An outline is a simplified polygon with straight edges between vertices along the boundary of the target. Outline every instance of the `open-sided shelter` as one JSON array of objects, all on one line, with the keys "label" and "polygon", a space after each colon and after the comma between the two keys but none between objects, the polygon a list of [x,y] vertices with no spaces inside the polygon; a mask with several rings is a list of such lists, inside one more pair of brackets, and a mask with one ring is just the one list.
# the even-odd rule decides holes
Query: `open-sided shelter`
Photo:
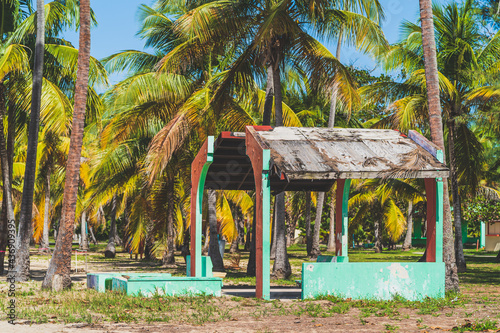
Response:
[{"label": "open-sided shelter", "polygon": [[[302,297],[307,298],[325,294],[354,298],[371,298],[388,299],[397,295],[410,299],[444,296],[445,269],[442,256],[443,177],[447,177],[449,172],[443,162],[443,152],[419,133],[411,130],[407,136],[393,130],[304,128],[249,126],[244,133],[224,132],[215,140],[212,136],[205,142],[192,164],[191,217],[191,243],[190,276],[202,277],[201,235],[203,189],[256,190],[256,297],[270,299],[270,208],[271,192],[278,193],[282,191],[327,191],[337,181],[336,204],[336,256],[329,262],[303,263],[302,276]],[[427,201],[427,263],[348,263],[348,199],[351,179],[366,179],[371,178],[425,178]]]}]

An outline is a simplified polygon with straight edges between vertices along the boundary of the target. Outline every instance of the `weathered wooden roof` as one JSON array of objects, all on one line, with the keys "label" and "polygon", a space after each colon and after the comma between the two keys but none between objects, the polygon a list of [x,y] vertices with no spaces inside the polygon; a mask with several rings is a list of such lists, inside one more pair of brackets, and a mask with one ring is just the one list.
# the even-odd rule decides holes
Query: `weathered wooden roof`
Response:
[{"label": "weathered wooden roof", "polygon": [[[446,166],[440,162],[428,151],[411,139],[397,131],[380,129],[308,128],[277,127],[270,131],[251,131],[252,135],[256,136],[263,149],[271,149],[271,159],[277,173],[282,173],[288,180],[309,179],[356,179],[379,178],[426,178],[447,177],[449,172]],[[434,145],[421,136],[425,140],[427,145]]]},{"label": "weathered wooden roof", "polygon": [[[261,147],[271,151],[270,181],[273,191],[294,190],[324,191],[329,189],[337,179],[398,178],[427,178],[448,177],[449,170],[435,157],[439,148],[416,132],[411,132],[410,138],[395,130],[324,128],[303,128],[277,127],[270,130],[259,130],[249,127],[249,133],[254,136]],[[206,188],[254,190],[254,178],[251,163],[246,153],[245,142],[245,133],[223,132],[215,142],[214,159],[206,178]]]}]

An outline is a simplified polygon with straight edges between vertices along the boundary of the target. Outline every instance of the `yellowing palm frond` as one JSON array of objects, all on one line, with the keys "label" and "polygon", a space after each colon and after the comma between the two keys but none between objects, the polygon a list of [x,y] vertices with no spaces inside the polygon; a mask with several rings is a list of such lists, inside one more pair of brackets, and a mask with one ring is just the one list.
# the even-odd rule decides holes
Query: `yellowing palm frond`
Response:
[{"label": "yellowing palm frond", "polygon": [[384,206],[385,225],[387,229],[390,236],[394,242],[398,241],[401,236],[405,230],[407,221],[404,215],[396,204],[393,200],[387,200]]}]

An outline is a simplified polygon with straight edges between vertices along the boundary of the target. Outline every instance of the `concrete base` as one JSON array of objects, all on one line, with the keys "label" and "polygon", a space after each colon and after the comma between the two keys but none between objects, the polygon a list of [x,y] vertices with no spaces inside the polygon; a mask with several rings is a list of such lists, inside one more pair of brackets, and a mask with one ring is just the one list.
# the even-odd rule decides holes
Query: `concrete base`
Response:
[{"label": "concrete base", "polygon": [[317,297],[321,295],[333,295],[344,298],[389,300],[397,296],[410,300],[421,300],[426,297],[441,298],[445,296],[445,263],[393,263],[381,262],[374,263],[303,263],[302,270],[302,299]]},{"label": "concrete base", "polygon": [[127,276],[140,278],[149,277],[160,277],[162,278],[171,277],[171,273],[141,273],[119,272],[106,272],[102,273],[87,273],[87,289],[94,289],[100,292],[104,292],[107,290],[112,290],[112,277]]},{"label": "concrete base", "polygon": [[217,296],[221,296],[222,283],[222,279],[213,277],[209,278],[181,277],[153,277],[141,278],[132,277],[128,278],[121,276],[112,278],[112,290],[126,293],[127,295],[142,296],[150,297],[156,294],[167,296],[173,296],[186,295],[190,296],[203,294]]}]

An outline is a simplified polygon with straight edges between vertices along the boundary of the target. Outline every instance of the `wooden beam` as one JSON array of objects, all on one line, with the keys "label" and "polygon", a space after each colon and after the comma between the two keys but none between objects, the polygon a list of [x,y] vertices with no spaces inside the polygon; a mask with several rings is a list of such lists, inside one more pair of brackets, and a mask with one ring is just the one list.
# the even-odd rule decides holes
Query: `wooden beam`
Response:
[{"label": "wooden beam", "polygon": [[443,160],[439,158],[439,154],[442,154],[442,152],[440,148],[432,142],[416,131],[414,130],[409,130],[408,135],[408,137],[425,150],[441,162],[443,162]]}]

